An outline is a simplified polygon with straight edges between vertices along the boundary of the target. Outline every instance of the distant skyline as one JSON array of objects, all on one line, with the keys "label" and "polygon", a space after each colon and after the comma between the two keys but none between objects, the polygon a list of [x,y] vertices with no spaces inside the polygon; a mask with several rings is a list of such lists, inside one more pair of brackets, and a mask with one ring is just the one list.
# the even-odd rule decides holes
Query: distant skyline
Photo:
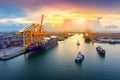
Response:
[{"label": "distant skyline", "polygon": [[[48,23],[54,27],[56,27],[61,28],[65,30],[70,28],[76,30],[81,29],[81,30],[85,29],[85,25],[89,23],[90,24],[92,24],[92,26],[87,26],[91,28],[97,27],[98,29],[102,27],[103,28],[106,26],[110,25],[118,26],[115,28],[120,28],[120,9],[119,11],[120,5],[120,0],[49,0],[51,1],[47,0],[0,0],[0,25],[0,29],[4,27],[4,25],[7,26],[6,24],[10,24],[8,27],[12,26],[21,27],[16,25],[24,24],[23,25],[27,24],[36,23],[40,23],[42,13],[45,17],[44,18],[44,23]],[[100,23],[96,22],[97,17],[101,17],[100,21],[98,22]],[[106,28],[109,29],[109,27]],[[97,25],[100,24],[99,26]],[[111,26],[110,29],[112,28]],[[12,25],[13,24],[15,25]]]}]

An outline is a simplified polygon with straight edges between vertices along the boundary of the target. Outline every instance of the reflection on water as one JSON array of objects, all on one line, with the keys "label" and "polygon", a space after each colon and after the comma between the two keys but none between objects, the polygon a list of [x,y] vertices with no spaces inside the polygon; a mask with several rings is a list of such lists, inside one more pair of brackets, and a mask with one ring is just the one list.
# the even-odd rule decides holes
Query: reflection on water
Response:
[{"label": "reflection on water", "polygon": [[105,55],[101,54],[98,53],[98,56],[102,59],[100,60],[104,60],[105,59]]},{"label": "reflection on water", "polygon": [[[31,54],[33,55],[28,54],[22,55],[18,57],[5,62],[4,61],[0,61],[0,80],[120,80],[119,73],[120,75],[120,52],[119,54],[120,45],[114,45],[94,43],[86,43],[82,37],[84,35],[80,34],[82,35],[75,34],[75,35],[63,41],[58,42],[58,45],[48,50],[40,52],[36,54]],[[76,64],[75,62],[75,58],[80,50],[85,57],[85,58],[81,64]],[[106,52],[105,56],[103,56],[97,53],[96,48],[98,45],[102,46],[102,48],[106,50]],[[80,46],[77,46],[76,43],[79,39],[80,43]]]}]

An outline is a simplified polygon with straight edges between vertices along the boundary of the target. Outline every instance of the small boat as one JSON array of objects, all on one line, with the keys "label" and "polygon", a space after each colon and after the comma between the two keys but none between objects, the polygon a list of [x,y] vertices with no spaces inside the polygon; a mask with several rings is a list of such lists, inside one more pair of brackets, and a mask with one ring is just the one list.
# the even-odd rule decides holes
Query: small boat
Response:
[{"label": "small boat", "polygon": [[79,46],[80,44],[80,42],[78,40],[76,44]]},{"label": "small boat", "polygon": [[76,63],[81,63],[84,59],[84,55],[81,54],[81,52],[79,52],[76,59],[75,60]]},{"label": "small boat", "polygon": [[102,46],[97,46],[96,49],[98,53],[104,55],[105,54],[105,50],[102,48],[100,47]]}]

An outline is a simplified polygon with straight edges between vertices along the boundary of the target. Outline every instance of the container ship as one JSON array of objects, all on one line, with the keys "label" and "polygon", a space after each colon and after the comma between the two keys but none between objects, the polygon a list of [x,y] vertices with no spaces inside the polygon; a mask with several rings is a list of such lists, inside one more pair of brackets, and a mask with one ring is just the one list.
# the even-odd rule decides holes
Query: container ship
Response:
[{"label": "container ship", "polygon": [[41,19],[41,23],[39,24],[34,24],[34,23],[30,26],[26,28],[25,27],[23,34],[24,32],[23,36],[25,36],[24,39],[24,49],[26,53],[37,53],[37,52],[45,50],[50,48],[56,45],[57,45],[58,41],[58,39],[57,35],[53,32],[49,32],[45,29],[43,27],[43,19],[44,15],[42,15]]},{"label": "container ship", "polygon": [[26,52],[30,53],[34,53],[48,49],[56,45],[57,45],[58,42],[57,37],[58,36],[49,36],[51,37],[46,37],[39,41],[32,42],[31,44],[27,46]]}]

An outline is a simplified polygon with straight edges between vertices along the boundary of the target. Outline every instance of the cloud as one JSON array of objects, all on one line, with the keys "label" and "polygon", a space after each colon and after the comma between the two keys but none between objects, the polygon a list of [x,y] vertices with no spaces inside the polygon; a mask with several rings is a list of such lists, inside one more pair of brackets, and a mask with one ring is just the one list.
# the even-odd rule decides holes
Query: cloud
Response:
[{"label": "cloud", "polygon": [[[69,29],[68,25],[69,26],[71,26],[71,28],[76,30],[82,28],[74,27],[75,26],[80,26],[84,27],[81,24],[84,22],[82,21],[89,20],[94,20],[97,18],[95,17],[101,16],[103,19],[100,21],[102,26],[111,25],[115,25],[119,26],[120,24],[120,9],[119,11],[120,4],[119,6],[120,2],[119,0],[0,0],[0,21],[3,26],[8,26],[5,24],[11,25],[16,24],[16,27],[18,26],[19,27],[17,24],[30,24],[33,22],[41,23],[40,22],[42,13],[43,14],[45,15],[44,20],[43,22],[46,23],[46,22],[51,23],[51,24],[59,27],[60,26],[63,28],[61,25],[62,25],[66,28],[64,29]],[[93,22],[90,23],[93,24],[99,25],[99,23],[93,21]],[[8,24],[9,23],[14,23],[12,24]],[[79,22],[80,24],[78,24]],[[10,21],[12,22],[9,22]],[[4,25],[3,24],[4,22]]]},{"label": "cloud", "polygon": [[23,11],[19,9],[9,8],[5,8],[7,9],[1,9],[0,12],[0,19],[7,18],[14,18],[25,17],[26,15],[27,14]]},{"label": "cloud", "polygon": [[18,31],[22,29],[23,28],[29,24],[25,24],[17,23],[12,21],[8,21],[6,22],[0,22],[0,32],[9,31]]},{"label": "cloud", "polygon": [[115,29],[120,27],[113,25],[108,25],[106,26],[105,27],[105,28],[110,29]]},{"label": "cloud", "polygon": [[[105,14],[109,13],[114,14],[118,14],[120,13],[119,9],[120,5],[119,6],[120,2],[119,0],[109,0],[111,1],[107,0],[75,0],[77,1],[71,0],[49,0],[51,1],[47,0],[0,0],[0,18],[13,18],[24,17],[29,16],[28,14],[35,12],[39,11],[38,10],[42,11],[39,13],[50,14],[48,13],[50,8],[52,8],[63,11],[70,11],[79,13],[84,14]],[[33,16],[32,13],[31,16]]]},{"label": "cloud", "polygon": [[26,10],[31,11],[35,11],[35,10],[40,8],[43,7],[52,7],[60,9],[65,10],[73,8],[76,9],[77,7],[77,11],[83,12],[85,13],[89,13],[86,11],[91,11],[91,14],[93,11],[94,13],[97,12],[105,13],[103,12],[110,13],[120,13],[119,9],[117,8],[120,7],[120,1],[118,0],[49,0],[51,1],[47,0],[1,0],[0,3],[1,7],[5,7],[3,8],[9,7],[13,8]]}]

